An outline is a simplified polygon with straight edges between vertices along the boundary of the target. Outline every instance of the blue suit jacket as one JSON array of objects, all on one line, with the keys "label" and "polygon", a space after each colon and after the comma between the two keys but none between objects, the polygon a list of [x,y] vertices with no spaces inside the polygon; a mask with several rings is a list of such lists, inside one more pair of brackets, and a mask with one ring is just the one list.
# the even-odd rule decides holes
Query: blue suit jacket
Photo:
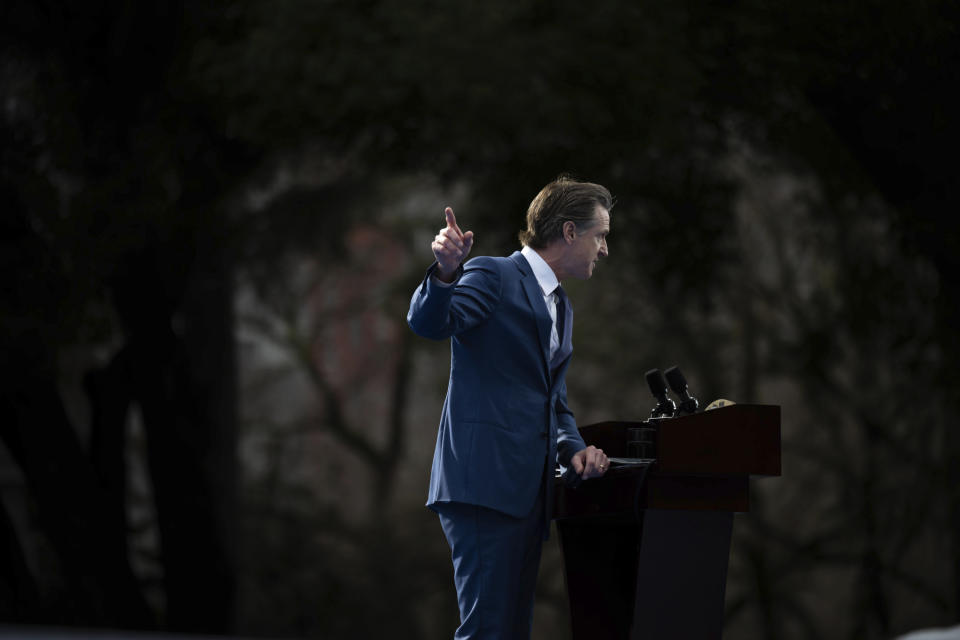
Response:
[{"label": "blue suit jacket", "polygon": [[431,279],[437,263],[431,266],[424,281],[413,294],[408,317],[409,326],[419,335],[433,339],[451,338],[450,378],[433,459],[427,507],[440,502],[458,502],[479,505],[519,517],[529,514],[542,481],[546,479],[546,519],[550,517],[556,461],[567,466],[571,456],[585,446],[567,403],[565,375],[571,356],[572,309],[567,305],[563,361],[553,372],[548,366],[551,323],[539,284],[528,262],[519,251],[506,258],[479,257],[466,262],[453,287],[437,286]]}]

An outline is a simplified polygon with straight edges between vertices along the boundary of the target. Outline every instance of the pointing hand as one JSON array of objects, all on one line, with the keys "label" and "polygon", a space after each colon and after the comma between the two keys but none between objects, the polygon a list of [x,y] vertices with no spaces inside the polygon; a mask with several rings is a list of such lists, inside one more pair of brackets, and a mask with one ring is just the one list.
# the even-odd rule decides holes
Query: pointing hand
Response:
[{"label": "pointing hand", "polygon": [[462,232],[457,224],[453,209],[449,207],[445,208],[446,227],[440,230],[432,243],[431,247],[438,264],[436,274],[439,279],[445,282],[451,282],[458,267],[466,258],[472,247],[474,236],[473,231]]}]

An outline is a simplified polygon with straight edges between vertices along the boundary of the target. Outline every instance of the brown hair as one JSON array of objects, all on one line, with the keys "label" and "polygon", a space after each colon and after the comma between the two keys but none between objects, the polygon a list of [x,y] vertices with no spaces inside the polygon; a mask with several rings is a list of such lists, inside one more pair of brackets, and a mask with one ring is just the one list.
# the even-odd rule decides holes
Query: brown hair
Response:
[{"label": "brown hair", "polygon": [[521,243],[536,249],[546,248],[551,242],[562,237],[564,224],[568,221],[573,221],[579,231],[594,224],[597,204],[609,211],[613,206],[613,199],[608,189],[598,184],[579,181],[566,175],[562,175],[545,186],[530,203],[527,213],[527,229],[520,232],[519,237]]}]

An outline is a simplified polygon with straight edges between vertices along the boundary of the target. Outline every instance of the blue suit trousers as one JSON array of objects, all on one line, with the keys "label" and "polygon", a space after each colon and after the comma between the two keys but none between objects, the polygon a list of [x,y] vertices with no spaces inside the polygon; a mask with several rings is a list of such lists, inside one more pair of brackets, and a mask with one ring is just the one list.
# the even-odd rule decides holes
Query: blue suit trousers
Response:
[{"label": "blue suit trousers", "polygon": [[482,506],[453,502],[434,504],[451,550],[461,623],[454,636],[455,640],[528,640],[531,633],[535,589],[544,535],[544,493],[542,485],[530,514],[518,518]]}]

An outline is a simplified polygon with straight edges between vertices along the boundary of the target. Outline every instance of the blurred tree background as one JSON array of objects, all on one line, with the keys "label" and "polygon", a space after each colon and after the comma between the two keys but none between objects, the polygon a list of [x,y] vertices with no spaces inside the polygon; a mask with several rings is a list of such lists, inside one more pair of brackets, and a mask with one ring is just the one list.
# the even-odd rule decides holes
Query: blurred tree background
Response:
[{"label": "blurred tree background", "polygon": [[[888,638],[908,630],[960,622],[960,440],[952,413],[959,404],[957,112],[960,6],[955,2],[581,2],[532,0],[478,3],[316,0],[11,2],[0,7],[0,203],[0,443],[0,622],[301,637],[449,638],[458,620],[448,551],[435,517],[422,506],[448,366],[448,346],[414,338],[403,320],[409,298],[431,258],[428,246],[449,203],[478,238],[474,255],[511,252],[531,196],[561,171],[603,183],[615,193],[610,255],[590,282],[568,287],[578,312],[569,393],[580,422],[643,418],[652,406],[641,372],[679,363],[701,401],[723,398],[783,406],[784,476],[758,483],[751,513],[736,518],[727,595],[728,638]],[[555,536],[544,553],[535,616],[535,637],[568,638],[564,587]]]}]

